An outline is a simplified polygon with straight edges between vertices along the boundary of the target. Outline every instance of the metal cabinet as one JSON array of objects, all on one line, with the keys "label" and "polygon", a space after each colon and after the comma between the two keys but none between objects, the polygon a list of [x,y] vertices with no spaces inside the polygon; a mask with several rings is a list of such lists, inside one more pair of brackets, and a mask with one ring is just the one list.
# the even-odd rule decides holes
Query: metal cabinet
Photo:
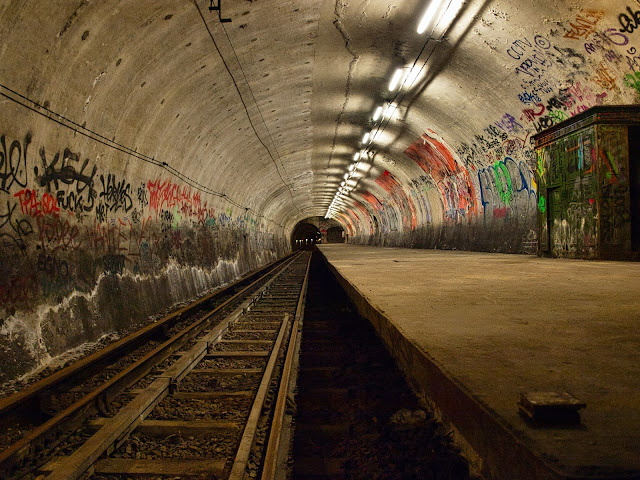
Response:
[{"label": "metal cabinet", "polygon": [[597,106],[532,137],[537,157],[539,253],[546,256],[574,258],[636,260],[640,259],[640,199],[638,195],[640,188],[640,106]]}]

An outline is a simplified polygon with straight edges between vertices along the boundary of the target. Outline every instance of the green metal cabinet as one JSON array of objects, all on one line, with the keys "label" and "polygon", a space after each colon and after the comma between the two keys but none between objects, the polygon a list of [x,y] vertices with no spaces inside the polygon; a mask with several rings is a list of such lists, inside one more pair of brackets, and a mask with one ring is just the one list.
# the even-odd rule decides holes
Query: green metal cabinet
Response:
[{"label": "green metal cabinet", "polygon": [[537,159],[539,250],[540,255],[557,257],[597,259],[640,260],[640,167],[640,106],[597,106],[532,137]]}]

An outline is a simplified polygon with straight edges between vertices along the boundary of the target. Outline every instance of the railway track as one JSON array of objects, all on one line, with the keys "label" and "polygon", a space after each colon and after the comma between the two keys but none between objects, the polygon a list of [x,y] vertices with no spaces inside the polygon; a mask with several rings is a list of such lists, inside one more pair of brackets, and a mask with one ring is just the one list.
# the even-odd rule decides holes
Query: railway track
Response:
[{"label": "railway track", "polygon": [[470,480],[468,464],[452,441],[450,433],[435,417],[427,405],[414,395],[370,323],[361,317],[321,258],[316,256],[313,263],[307,298],[300,354],[299,378],[297,384],[295,427],[290,478],[297,480],[392,480],[399,479]]},{"label": "railway track", "polygon": [[[169,316],[10,397],[0,400],[0,421],[6,428],[18,419],[27,424],[26,433],[13,442],[5,441],[0,456],[0,477],[5,478],[30,478],[67,479],[106,475],[110,478],[138,476],[196,478],[243,478],[246,470],[256,476],[264,456],[273,456],[273,440],[269,446],[266,438],[279,439],[281,435],[270,432],[271,423],[277,431],[279,420],[272,421],[267,413],[284,409],[288,378],[279,367],[291,362],[301,315],[310,255],[303,253],[272,267],[267,273],[256,274]],[[281,379],[284,393],[279,394],[275,382]]]}]

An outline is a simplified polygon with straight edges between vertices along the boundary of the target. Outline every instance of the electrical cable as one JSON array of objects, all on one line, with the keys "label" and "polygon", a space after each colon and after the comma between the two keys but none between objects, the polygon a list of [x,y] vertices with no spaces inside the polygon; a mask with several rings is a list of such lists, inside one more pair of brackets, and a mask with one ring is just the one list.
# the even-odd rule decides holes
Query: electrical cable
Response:
[{"label": "electrical cable", "polygon": [[[436,45],[429,53],[422,65],[417,75],[419,75],[424,69],[435,51],[437,44],[441,42],[444,37],[444,33],[436,40],[431,38],[431,35],[428,36],[410,68],[410,72],[414,69],[420,58],[428,45],[432,40],[436,42]],[[401,93],[407,77],[405,77],[402,84],[398,88],[393,98],[388,103],[389,105],[396,103],[394,111],[397,110],[400,105],[408,93],[408,92]],[[371,137],[374,138],[385,130],[389,124],[393,115],[392,114],[387,117],[385,124],[384,117],[373,133],[372,132]],[[433,33],[439,25],[442,19],[442,15],[440,15],[439,19],[431,29],[431,33]],[[448,4],[444,11],[446,12],[452,4],[453,0],[449,0]],[[369,146],[363,148],[365,152],[369,151]],[[397,100],[400,95],[402,96]]]},{"label": "electrical cable", "polygon": [[[271,152],[259,135],[256,129],[249,113],[248,108],[241,93],[238,85],[228,65],[219,48],[211,30],[208,25],[196,0],[192,0],[211,39],[216,50],[222,61],[224,66],[230,77],[237,92],[251,127],[254,132],[256,137],[265,149],[275,166],[278,174],[282,182],[289,190],[292,202],[295,208],[299,210],[299,209],[295,203],[289,184],[283,178],[277,163]],[[241,70],[243,69],[238,60]],[[251,90],[250,85],[248,90]]]},{"label": "electrical cable", "polygon": [[[290,177],[283,162],[276,145],[273,139],[269,129],[263,116],[261,110],[253,93],[253,91],[244,71],[244,70],[226,29],[223,22],[222,26],[227,39],[242,73],[244,79],[246,83],[254,103],[259,114],[268,136],[271,142],[281,164],[282,168],[290,181]],[[290,192],[291,194],[291,190],[289,187]]]},{"label": "electrical cable", "polygon": [[252,209],[241,204],[222,192],[217,192],[203,185],[176,169],[166,162],[158,160],[153,157],[139,153],[135,150],[111,139],[74,121],[52,110],[8,87],[0,83],[0,96],[9,100],[62,126],[105,146],[163,169],[172,175],[180,179],[193,188],[204,193],[222,198],[229,203],[248,212],[253,212],[258,218],[262,218],[283,228],[283,226],[274,220],[259,213]]}]

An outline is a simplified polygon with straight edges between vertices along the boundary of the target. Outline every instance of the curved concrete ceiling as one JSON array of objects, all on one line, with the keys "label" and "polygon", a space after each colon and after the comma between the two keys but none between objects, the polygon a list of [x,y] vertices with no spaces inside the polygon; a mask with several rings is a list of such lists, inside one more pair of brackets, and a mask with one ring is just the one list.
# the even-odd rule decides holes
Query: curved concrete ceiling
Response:
[{"label": "curved concrete ceiling", "polygon": [[[558,119],[597,103],[634,103],[638,93],[623,81],[636,57],[628,51],[635,41],[635,32],[621,33],[618,17],[632,2],[603,0],[582,5],[569,1],[533,1],[525,2],[444,0],[424,35],[415,30],[430,2],[411,0],[396,2],[377,0],[347,1],[225,1],[221,13],[233,22],[221,24],[207,1],[101,2],[46,2],[34,0],[5,2],[2,8],[2,72],[3,85],[104,136],[164,163],[201,185],[283,226],[288,232],[302,217],[324,215],[368,129],[381,129],[370,149],[374,156],[357,168],[353,193],[345,200],[347,207],[368,202],[362,195],[369,193],[381,200],[386,194],[376,179],[387,170],[401,185],[415,177],[419,167],[403,152],[425,132],[453,151],[461,165],[495,159],[485,146],[513,137],[514,150],[528,150],[528,136],[536,130],[537,103],[545,104],[551,95],[573,86],[581,98],[566,111],[555,114]],[[413,66],[420,72],[397,92],[386,88],[396,68]],[[371,121],[377,107],[391,100],[399,105],[391,118],[380,123]],[[147,177],[157,167],[130,157],[127,170]],[[610,49],[621,59],[607,60]],[[585,51],[585,42],[596,46]]]}]

